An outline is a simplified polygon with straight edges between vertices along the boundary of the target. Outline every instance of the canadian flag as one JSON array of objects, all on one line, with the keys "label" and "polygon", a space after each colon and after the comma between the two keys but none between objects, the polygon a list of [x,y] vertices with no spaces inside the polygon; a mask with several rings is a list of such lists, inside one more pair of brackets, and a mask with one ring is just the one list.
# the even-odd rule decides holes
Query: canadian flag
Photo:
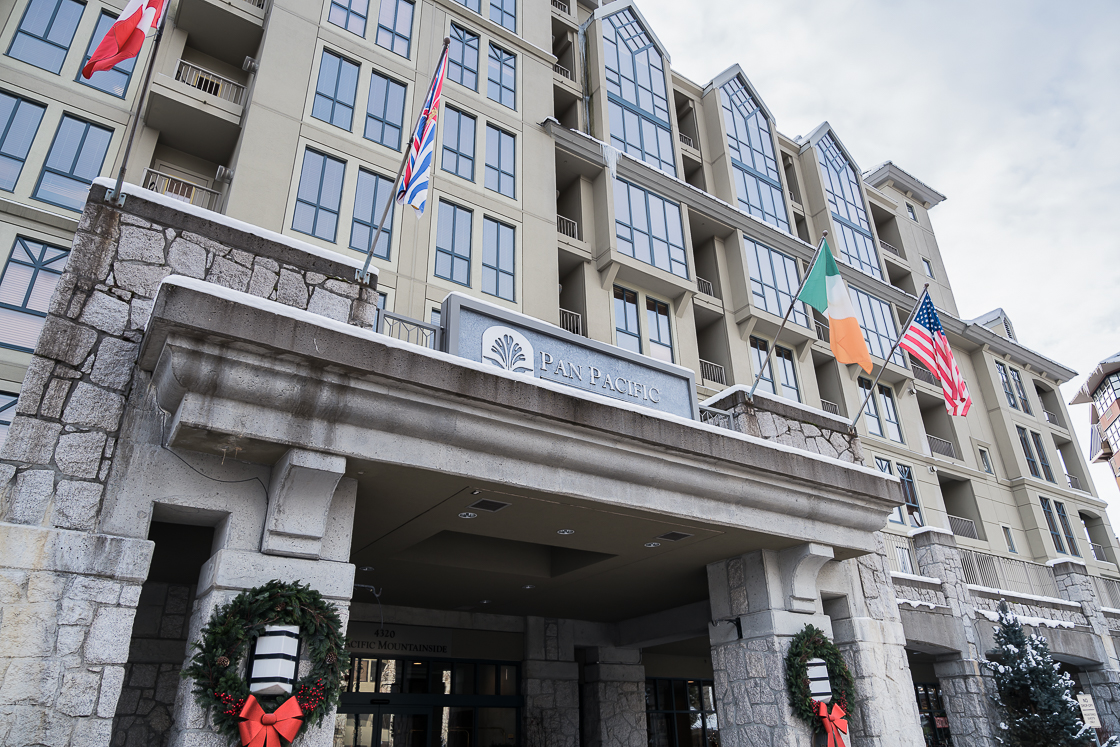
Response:
[{"label": "canadian flag", "polygon": [[148,31],[159,26],[164,10],[165,0],[130,0],[115,23],[111,26],[83,69],[82,74],[84,78],[89,79],[93,73],[110,69],[123,60],[132,58],[138,55]]}]

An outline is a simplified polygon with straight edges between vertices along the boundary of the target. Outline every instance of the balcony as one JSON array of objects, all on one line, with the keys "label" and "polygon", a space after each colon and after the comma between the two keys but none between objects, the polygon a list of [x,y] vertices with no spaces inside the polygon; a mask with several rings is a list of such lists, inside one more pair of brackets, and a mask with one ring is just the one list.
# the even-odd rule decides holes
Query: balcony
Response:
[{"label": "balcony", "polygon": [[1047,422],[1060,428],[1066,429],[1067,427],[1062,419],[1056,414],[1048,410],[1044,409],[1043,412]]},{"label": "balcony", "polygon": [[702,381],[714,383],[726,386],[725,372],[723,367],[717,364],[701,359],[700,363],[701,377]]},{"label": "balcony", "polygon": [[882,536],[884,541],[889,567],[892,572],[912,575],[916,573],[915,553],[912,540],[908,537],[896,535],[891,533],[883,532]]},{"label": "balcony", "polygon": [[719,298],[718,294],[716,293],[714,285],[707,279],[697,276],[696,278],[697,288],[700,293],[710,296],[714,298]]},{"label": "balcony", "polygon": [[904,259],[905,257],[901,250],[886,242],[880,239],[879,243],[882,249],[896,256]]},{"label": "balcony", "polygon": [[838,416],[841,415],[840,409],[838,404],[821,398],[821,409],[825,411]]},{"label": "balcony", "polygon": [[567,68],[556,62],[553,66],[553,72],[566,79],[574,82],[574,78],[572,72]]},{"label": "balcony", "polygon": [[692,138],[680,131],[678,134],[679,141],[684,145],[695,150],[696,146]]},{"label": "balcony", "polygon": [[268,0],[181,0],[176,21],[176,28],[187,32],[190,47],[240,69],[245,56],[257,57],[259,51],[265,17],[269,6]]},{"label": "balcony", "polygon": [[560,308],[560,325],[562,329],[576,335],[582,335],[582,318],[580,313]]},{"label": "balcony", "polygon": [[1074,475],[1067,475],[1067,483],[1070,488],[1076,490],[1083,492],[1086,492],[1082,486],[1078,477]]},{"label": "balcony", "polygon": [[803,205],[800,196],[792,190],[787,190],[787,193],[792,204],[797,207],[803,209]]},{"label": "balcony", "polygon": [[961,548],[960,553],[966,582],[969,584],[1002,590],[1015,593],[1054,597],[1059,596],[1052,569],[1048,566]]},{"label": "balcony", "polygon": [[572,239],[579,240],[579,227],[576,221],[558,214],[557,217],[557,229],[559,233]]},{"label": "balcony", "polygon": [[814,320],[814,323],[817,336],[822,342],[829,342],[829,328],[827,324]]},{"label": "balcony", "polygon": [[958,516],[948,515],[950,527],[954,535],[965,537],[972,539],[979,539],[975,522],[970,519]]},{"label": "balcony", "polygon": [[570,14],[569,5],[561,0],[551,0],[551,4],[552,8],[566,15]]},{"label": "balcony", "polygon": [[236,105],[241,105],[245,90],[243,85],[200,67],[180,59],[176,74],[175,79],[207,94]]},{"label": "balcony", "polygon": [[1113,609],[1120,609],[1120,582],[1113,579],[1108,579],[1096,576],[1091,576],[1095,586],[1098,598],[1100,599],[1102,606],[1109,607]]},{"label": "balcony", "polygon": [[[159,144],[215,164],[226,164],[231,160],[241,129],[241,120],[246,94],[245,85],[181,58],[176,64],[174,76],[158,73],[153,76],[150,96],[145,117],[146,125],[159,132]],[[194,53],[192,47],[186,52]]]},{"label": "balcony", "polygon": [[915,378],[940,388],[942,385],[941,381],[930,371],[926,368],[915,363],[914,363],[912,358],[912,368]]},{"label": "balcony", "polygon": [[218,211],[220,202],[220,193],[206,187],[151,169],[147,169],[144,177],[143,186],[148,189],[188,204],[195,205],[209,210]]},{"label": "balcony", "polygon": [[723,428],[733,430],[732,422],[730,413],[719,409],[701,406],[700,408],[700,416],[701,422]]},{"label": "balcony", "polygon": [[1103,546],[1096,543],[1090,543],[1093,555],[1096,560],[1100,562],[1110,562],[1108,559]]},{"label": "balcony", "polygon": [[927,440],[932,453],[937,454],[955,459],[960,459],[954,444],[950,441],[927,434]]}]

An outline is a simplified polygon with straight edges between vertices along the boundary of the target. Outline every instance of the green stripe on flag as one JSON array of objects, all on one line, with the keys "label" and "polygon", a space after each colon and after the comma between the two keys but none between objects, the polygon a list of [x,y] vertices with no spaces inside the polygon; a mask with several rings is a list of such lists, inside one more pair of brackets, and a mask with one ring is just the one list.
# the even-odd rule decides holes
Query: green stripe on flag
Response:
[{"label": "green stripe on flag", "polygon": [[826,316],[828,307],[826,277],[840,274],[826,240],[822,240],[822,245],[819,258],[815,263],[810,273],[798,298]]}]

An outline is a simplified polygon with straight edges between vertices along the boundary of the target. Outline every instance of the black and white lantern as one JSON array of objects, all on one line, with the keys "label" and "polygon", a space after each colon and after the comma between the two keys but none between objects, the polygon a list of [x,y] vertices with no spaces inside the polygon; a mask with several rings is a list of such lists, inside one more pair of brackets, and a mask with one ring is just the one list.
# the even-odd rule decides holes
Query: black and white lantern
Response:
[{"label": "black and white lantern", "polygon": [[827,704],[832,698],[832,692],[827,665],[823,659],[813,658],[806,661],[807,671],[807,678],[809,682],[810,696],[814,700],[819,701]]},{"label": "black and white lantern", "polygon": [[297,673],[300,640],[298,626],[285,626],[271,625],[265,627],[257,639],[250,662],[249,683],[250,693],[254,695],[276,695],[291,694]]}]

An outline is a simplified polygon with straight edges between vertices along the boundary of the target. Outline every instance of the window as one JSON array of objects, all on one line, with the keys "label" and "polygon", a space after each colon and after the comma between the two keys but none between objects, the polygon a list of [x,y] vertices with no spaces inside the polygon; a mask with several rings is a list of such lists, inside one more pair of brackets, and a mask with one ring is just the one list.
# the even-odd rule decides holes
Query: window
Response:
[{"label": "window", "polygon": [[440,199],[436,243],[435,276],[469,287],[470,283],[471,237],[473,218],[472,211]]},{"label": "window", "polygon": [[777,395],[772,366],[767,360],[769,344],[766,340],[751,336],[749,340],[755,373],[759,380],[759,389],[765,390]]},{"label": "window", "polygon": [[457,2],[467,8],[477,13],[481,14],[481,0],[454,0]]},{"label": "window", "polygon": [[882,423],[880,419],[876,398],[870,395],[872,391],[872,381],[861,377],[858,380],[858,385],[861,391],[861,398],[866,399],[866,405],[864,410],[865,418],[869,432],[882,438],[884,434]]},{"label": "window", "polygon": [[515,140],[514,136],[488,124],[487,133],[485,187],[511,198],[515,198]]},{"label": "window", "polygon": [[1012,367],[1010,373],[1019,401],[1022,411],[1029,415],[1033,413],[1023,384],[1020,372]]},{"label": "window", "polygon": [[1062,554],[1067,554],[1054,517],[1050,502],[1047,498],[1040,496],[1040,501],[1046,522],[1050,532],[1055,549]]},{"label": "window", "polygon": [[989,453],[986,449],[980,447],[979,451],[982,469],[989,474],[995,474]]},{"label": "window", "polygon": [[[355,198],[350,240],[350,248],[363,252],[370,252],[370,245],[386,206],[392,198],[393,181],[359,167]],[[390,209],[386,218],[384,227],[372,252],[375,257],[389,260],[394,210]]]},{"label": "window", "polygon": [[489,49],[488,86],[487,97],[511,109],[516,109],[516,56],[492,44]]},{"label": "window", "polygon": [[882,274],[858,180],[854,169],[838,146],[831,133],[826,133],[817,144],[819,162],[824,179],[828,202],[837,230],[836,243],[844,262],[877,279],[882,279]]},{"label": "window", "polygon": [[924,524],[912,469],[909,465],[896,464],[905,503],[905,509],[909,517],[911,526],[921,528]]},{"label": "window", "polygon": [[1043,475],[1047,481],[1055,482],[1052,470],[1046,454],[1040,434],[1036,432],[1031,432],[1032,441],[1040,464],[1042,469]]},{"label": "window", "polygon": [[367,113],[364,131],[364,137],[385,146],[399,151],[401,146],[406,87],[401,84],[374,71],[371,77],[369,96],[367,103]]},{"label": "window", "polygon": [[55,74],[60,72],[85,7],[83,3],[72,0],[30,0],[26,10],[8,51],[8,55]]},{"label": "window", "polygon": [[1002,526],[1003,533],[1005,538],[1006,545],[1009,552],[1017,554],[1017,550],[1014,542],[1011,528],[1007,526]]},{"label": "window", "polygon": [[15,407],[19,397],[15,393],[0,391],[0,449],[2,449],[4,443],[15,412]]},{"label": "window", "polygon": [[1120,372],[1110,375],[1101,383],[1093,394],[1093,397],[1096,405],[1098,416],[1104,416],[1106,412],[1116,400],[1120,389]]},{"label": "window", "polygon": [[433,308],[430,313],[430,322],[432,325],[439,326],[441,325],[442,314],[441,309]]},{"label": "window", "polygon": [[292,229],[330,242],[335,242],[345,162],[307,148],[305,154],[297,194]]},{"label": "window", "polygon": [[399,55],[408,58],[410,54],[410,40],[412,20],[414,11],[414,4],[408,0],[381,0],[376,37],[375,43]]},{"label": "window", "polygon": [[908,215],[912,220],[917,221],[916,213],[914,208],[912,204],[906,202],[906,207]]},{"label": "window", "polygon": [[676,176],[675,160],[666,88],[664,62],[659,51],[630,10],[623,10],[606,18],[602,23],[611,143],[617,148],[671,175]]},{"label": "window", "polygon": [[1018,409],[1018,405],[1016,397],[1012,390],[1010,380],[1005,366],[996,360],[995,365],[1005,393],[1006,398],[1010,407],[1014,409]]},{"label": "window", "polygon": [[514,228],[489,218],[484,218],[483,229],[482,285],[483,292],[510,301],[515,301],[515,257]]},{"label": "window", "polygon": [[720,88],[720,94],[728,137],[728,143],[740,209],[787,232],[790,228],[783,197],[781,178],[776,163],[770,124],[764,111],[737,76]]},{"label": "window", "polygon": [[1075,540],[1067,514],[1064,503],[1058,501],[1054,501],[1054,508],[1057,514],[1069,552],[1078,557],[1082,557]]},{"label": "window", "polygon": [[490,0],[490,19],[511,31],[516,32],[516,4],[517,0]]},{"label": "window", "polygon": [[656,359],[671,363],[674,362],[670,330],[670,320],[669,307],[666,303],[647,297],[647,327],[650,339],[650,355]]},{"label": "window", "polygon": [[0,190],[13,191],[20,175],[25,161],[42,119],[46,107],[0,91],[0,172]]},{"label": "window", "polygon": [[328,22],[343,28],[361,37],[365,37],[366,24],[368,13],[368,0],[332,0],[328,16]]},{"label": "window", "polygon": [[883,413],[883,419],[885,423],[887,435],[890,439],[900,443],[904,442],[901,432],[900,421],[897,411],[891,388],[888,386],[880,384],[878,390],[881,402]]},{"label": "window", "polygon": [[931,278],[935,277],[931,263],[928,259],[922,258],[923,267],[926,275]]},{"label": "window", "polygon": [[115,23],[117,17],[106,12],[102,11],[92,35],[76,79],[81,84],[93,87],[121,99],[125,96],[136,61],[135,57],[119,62],[109,70],[95,72],[88,80],[81,76],[81,67],[85,66],[111,26]]},{"label": "window", "polygon": [[1041,477],[1026,430],[1020,426],[1016,426],[1016,428],[1025,457],[1031,474],[1035,477]]},{"label": "window", "polygon": [[798,402],[801,402],[800,393],[796,375],[793,352],[786,348],[776,345],[774,357],[778,363],[778,368],[781,372],[782,376],[783,396],[794,399]]},{"label": "window", "polygon": [[[860,325],[871,354],[884,359],[894,344],[898,335],[894,316],[889,304],[856,288],[849,286]],[[896,349],[890,360],[900,366],[906,367],[905,359],[900,349]]]},{"label": "window", "polygon": [[637,293],[614,285],[614,310],[616,330],[616,345],[626,350],[641,354],[641,344],[638,320]]},{"label": "window", "polygon": [[12,251],[0,276],[0,346],[32,353],[44,322],[51,297],[67,261],[70,250],[40,242],[22,236],[16,238]]},{"label": "window", "polygon": [[442,168],[469,181],[473,181],[476,118],[446,106],[443,145]]},{"label": "window", "polygon": [[447,72],[447,78],[471,90],[477,91],[478,83],[479,43],[479,36],[468,31],[453,23],[451,25]]},{"label": "window", "polygon": [[324,49],[322,54],[320,68],[312,110],[312,116],[348,131],[351,129],[359,69],[358,65]]},{"label": "window", "polygon": [[[750,269],[751,287],[755,303],[758,307],[778,316],[783,316],[793,301],[793,296],[800,284],[796,261],[791,257],[752,240],[744,235]],[[805,305],[801,302],[797,302],[790,317],[793,322],[807,328],[811,328]]]},{"label": "window", "polygon": [[[889,475],[893,473],[892,465],[889,460],[875,456],[875,462],[877,467],[881,472]],[[889,516],[889,521],[905,525],[905,519],[901,506],[896,506]]]},{"label": "window", "polygon": [[113,134],[111,130],[92,124],[65,114],[59,125],[34,195],[36,199],[76,211],[82,211],[92,181],[99,174]]},{"label": "window", "polygon": [[683,231],[679,205],[619,179],[614,179],[616,230],[619,252],[683,278],[689,278],[683,239]]},{"label": "window", "polygon": [[719,727],[712,680],[688,679],[647,678],[646,682],[645,699],[647,714],[647,747],[700,747],[720,744]]}]

